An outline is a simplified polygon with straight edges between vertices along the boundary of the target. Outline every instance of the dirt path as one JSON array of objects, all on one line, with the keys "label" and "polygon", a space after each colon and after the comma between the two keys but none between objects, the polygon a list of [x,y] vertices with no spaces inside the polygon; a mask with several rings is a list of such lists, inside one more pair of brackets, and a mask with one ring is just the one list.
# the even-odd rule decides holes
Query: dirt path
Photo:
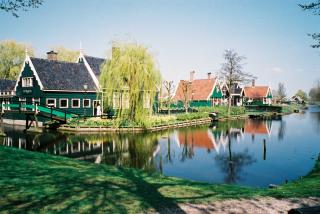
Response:
[{"label": "dirt path", "polygon": [[247,213],[252,214],[268,214],[287,213],[290,209],[294,208],[312,206],[320,206],[320,198],[311,197],[309,198],[303,198],[277,199],[269,197],[259,197],[261,198],[251,199],[229,200],[218,201],[203,205],[199,204],[190,204],[188,203],[180,205],[184,212],[192,214],[206,214],[213,213],[218,214],[222,213],[233,214]]}]

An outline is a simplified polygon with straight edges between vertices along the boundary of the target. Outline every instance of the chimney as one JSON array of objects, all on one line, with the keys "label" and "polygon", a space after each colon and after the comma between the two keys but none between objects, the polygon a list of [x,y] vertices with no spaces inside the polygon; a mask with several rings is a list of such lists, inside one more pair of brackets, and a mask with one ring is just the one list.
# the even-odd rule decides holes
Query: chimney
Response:
[{"label": "chimney", "polygon": [[208,79],[211,79],[212,77],[211,78],[212,74],[213,73],[209,72],[207,74]]},{"label": "chimney", "polygon": [[252,87],[255,87],[255,79],[253,79],[252,82]]},{"label": "chimney", "polygon": [[196,71],[191,71],[190,74],[190,81],[192,82],[194,80],[195,72]]},{"label": "chimney", "polygon": [[47,52],[47,59],[50,60],[57,60],[57,55],[58,53],[53,51],[52,49],[51,51]]}]

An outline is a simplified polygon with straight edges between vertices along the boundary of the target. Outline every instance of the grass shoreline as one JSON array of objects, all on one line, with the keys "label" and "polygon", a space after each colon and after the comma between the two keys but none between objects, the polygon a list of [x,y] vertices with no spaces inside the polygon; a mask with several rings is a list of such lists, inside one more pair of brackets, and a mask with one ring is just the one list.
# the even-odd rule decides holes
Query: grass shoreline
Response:
[{"label": "grass shoreline", "polygon": [[140,170],[125,168],[121,168],[105,165],[99,165],[58,156],[54,156],[43,153],[32,152],[0,146],[0,212],[8,213],[15,212],[90,212],[133,213],[151,211],[161,212],[167,209],[179,209],[178,203],[206,203],[216,200],[262,197],[268,196],[277,198],[306,197],[320,197],[320,160],[318,159],[312,171],[307,175],[298,180],[282,185],[275,189],[243,187],[235,185],[202,183],[178,178],[168,177],[157,174],[149,174]]},{"label": "grass shoreline", "polygon": [[217,121],[233,120],[243,118],[247,118],[251,115],[256,115],[262,117],[270,117],[274,115],[284,115],[293,113],[295,109],[301,108],[301,106],[292,105],[294,106],[287,106],[283,107],[283,111],[281,113],[277,113],[268,111],[246,111],[244,107],[232,107],[231,111],[231,115],[227,115],[227,106],[213,107],[209,107],[199,108],[200,112],[190,113],[185,113],[177,115],[165,116],[154,116],[147,119],[145,123],[141,124],[137,123],[133,123],[126,121],[121,121],[97,118],[94,118],[81,121],[78,120],[69,122],[69,123],[60,127],[59,130],[63,131],[78,132],[135,132],[154,131],[170,129],[174,128],[191,126],[196,125],[207,124],[211,122],[211,118],[209,117],[209,113],[214,111],[218,112]]}]

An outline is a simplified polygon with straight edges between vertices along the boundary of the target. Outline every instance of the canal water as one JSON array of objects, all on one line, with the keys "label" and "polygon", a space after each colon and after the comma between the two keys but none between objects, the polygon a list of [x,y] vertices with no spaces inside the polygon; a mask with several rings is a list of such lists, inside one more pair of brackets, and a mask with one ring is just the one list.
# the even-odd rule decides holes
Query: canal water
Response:
[{"label": "canal water", "polygon": [[54,132],[47,132],[40,134],[23,134],[22,129],[5,126],[3,128],[7,136],[0,139],[0,145],[16,147],[37,152],[43,152],[91,162],[98,164],[105,164],[143,169],[149,172],[157,172],[165,175],[205,182],[235,184],[258,187],[265,187],[271,184],[281,184],[307,174],[311,171],[318,158],[320,151],[320,107],[310,106],[308,110],[298,113],[266,120],[253,119],[218,122],[210,125],[177,129],[166,131],[142,134],[70,134]]}]

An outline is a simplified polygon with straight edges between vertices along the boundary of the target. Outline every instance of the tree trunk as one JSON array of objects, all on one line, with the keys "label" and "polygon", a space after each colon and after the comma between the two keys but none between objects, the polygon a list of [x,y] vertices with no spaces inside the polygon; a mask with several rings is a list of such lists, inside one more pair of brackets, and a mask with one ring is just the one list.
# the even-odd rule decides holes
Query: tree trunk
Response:
[{"label": "tree trunk", "polygon": [[230,116],[231,110],[231,103],[232,97],[233,96],[229,95],[228,102],[228,116]]}]

